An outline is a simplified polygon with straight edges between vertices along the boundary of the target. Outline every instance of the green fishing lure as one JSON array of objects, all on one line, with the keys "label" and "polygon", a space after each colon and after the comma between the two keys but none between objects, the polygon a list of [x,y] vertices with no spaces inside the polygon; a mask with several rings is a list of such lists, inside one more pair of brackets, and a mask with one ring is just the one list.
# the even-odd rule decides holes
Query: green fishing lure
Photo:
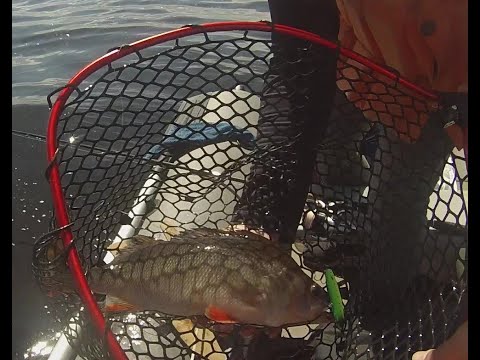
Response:
[{"label": "green fishing lure", "polygon": [[338,323],[342,323],[344,319],[344,307],[338,284],[336,280],[333,272],[331,269],[327,269],[325,272],[327,291],[329,295],[332,306],[332,310],[333,316],[337,324]]}]

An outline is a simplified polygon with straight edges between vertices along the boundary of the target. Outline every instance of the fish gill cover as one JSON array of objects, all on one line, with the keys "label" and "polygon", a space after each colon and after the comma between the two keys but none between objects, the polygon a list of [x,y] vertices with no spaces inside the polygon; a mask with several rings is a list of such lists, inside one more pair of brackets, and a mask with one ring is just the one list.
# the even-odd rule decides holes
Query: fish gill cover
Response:
[{"label": "fish gill cover", "polygon": [[[65,325],[66,338],[82,358],[90,359],[116,357],[107,338],[110,333],[129,359],[209,359],[337,359],[408,358],[414,351],[440,345],[455,329],[461,319],[461,304],[466,295],[468,176],[464,154],[453,146],[441,122],[441,106],[434,97],[354,56],[295,31],[276,30],[283,38],[272,39],[269,24],[247,23],[215,28],[215,32],[193,26],[178,34],[144,44],[99,65],[68,87],[53,117],[55,138],[48,142],[59,146],[47,175],[56,170],[69,223],[59,224],[59,206],[48,235],[38,242],[34,252],[34,272],[55,319]],[[107,324],[102,335],[71,281],[72,262],[64,255],[75,248],[82,270]],[[334,270],[345,307],[344,322],[336,324],[326,315],[325,270]],[[69,231],[72,243],[65,251],[60,234]],[[330,88],[321,86],[327,80],[332,66],[336,75]],[[264,239],[260,234],[282,233],[278,241]],[[312,311],[318,299],[322,311]],[[298,199],[302,189],[309,195]]]}]

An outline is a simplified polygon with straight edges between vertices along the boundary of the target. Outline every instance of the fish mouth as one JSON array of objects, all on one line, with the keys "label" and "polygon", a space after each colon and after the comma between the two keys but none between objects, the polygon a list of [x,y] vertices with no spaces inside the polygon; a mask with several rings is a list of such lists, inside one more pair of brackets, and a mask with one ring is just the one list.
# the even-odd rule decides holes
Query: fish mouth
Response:
[{"label": "fish mouth", "polygon": [[332,314],[325,309],[325,310],[319,313],[318,312],[314,313],[316,315],[308,317],[304,317],[304,320],[300,321],[292,321],[281,325],[276,326],[287,327],[300,326],[309,324],[313,324],[326,325],[334,322],[334,318]]},{"label": "fish mouth", "polygon": [[321,324],[325,324],[334,322],[334,318],[332,314],[325,309],[318,317],[313,320],[313,322],[317,322]]},{"label": "fish mouth", "polygon": [[324,303],[320,303],[322,304],[313,304],[311,308],[313,314],[317,315],[316,316],[311,322],[329,323],[333,321],[334,321],[333,314],[329,311],[329,307]]},{"label": "fish mouth", "polygon": [[300,325],[304,325],[310,323],[326,324],[330,323],[334,320],[333,316],[329,310],[329,308],[324,301],[318,302],[308,305],[308,311],[304,311],[296,312],[297,320],[302,320],[294,322],[291,326]]}]

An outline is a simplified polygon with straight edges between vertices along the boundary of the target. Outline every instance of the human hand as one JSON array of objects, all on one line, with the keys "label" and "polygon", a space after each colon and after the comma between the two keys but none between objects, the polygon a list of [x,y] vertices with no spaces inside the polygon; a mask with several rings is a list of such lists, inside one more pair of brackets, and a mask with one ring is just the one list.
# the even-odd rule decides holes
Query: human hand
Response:
[{"label": "human hand", "polygon": [[468,320],[464,322],[450,338],[436,349],[430,349],[426,351],[421,351],[417,352],[413,355],[412,360],[468,360]]}]

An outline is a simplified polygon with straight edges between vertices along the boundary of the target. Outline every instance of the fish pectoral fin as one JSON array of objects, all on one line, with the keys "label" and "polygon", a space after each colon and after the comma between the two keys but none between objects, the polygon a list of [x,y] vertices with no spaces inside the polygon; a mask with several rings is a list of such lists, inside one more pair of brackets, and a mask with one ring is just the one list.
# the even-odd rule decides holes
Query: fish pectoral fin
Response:
[{"label": "fish pectoral fin", "polygon": [[205,311],[205,316],[210,319],[216,322],[221,323],[237,323],[232,316],[231,316],[225,311],[219,308],[212,305],[209,305]]},{"label": "fish pectoral fin", "polygon": [[135,311],[136,307],[133,305],[119,298],[112,296],[108,295],[106,296],[106,300],[105,311],[108,313],[118,313],[131,311]]}]

